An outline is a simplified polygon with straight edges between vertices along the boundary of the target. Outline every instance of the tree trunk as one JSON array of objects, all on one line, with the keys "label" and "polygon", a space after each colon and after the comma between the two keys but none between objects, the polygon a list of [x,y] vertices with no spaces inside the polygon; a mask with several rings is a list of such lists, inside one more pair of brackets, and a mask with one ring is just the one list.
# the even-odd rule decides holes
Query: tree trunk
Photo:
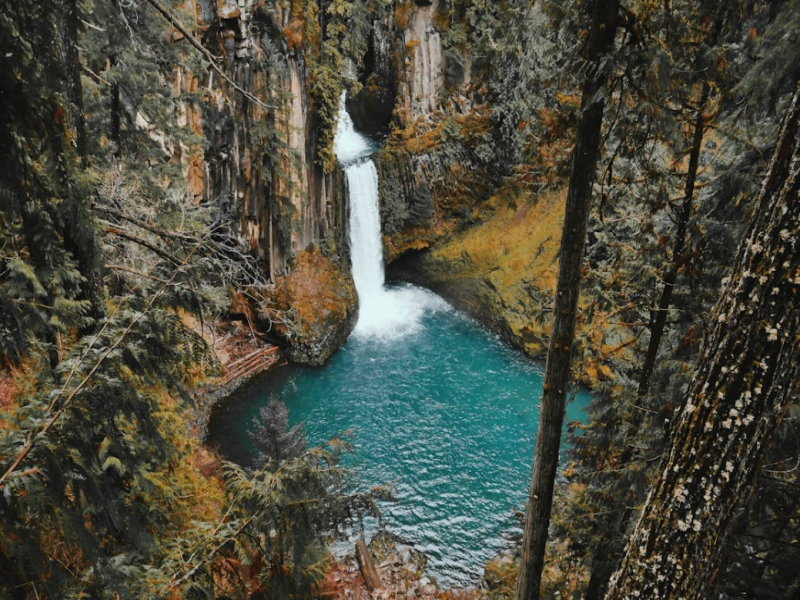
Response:
[{"label": "tree trunk", "polygon": [[[122,107],[119,84],[115,81],[110,88],[110,110],[111,120],[110,118],[111,139],[114,145],[113,157],[119,160],[122,156]],[[112,61],[116,60],[112,56]]]},{"label": "tree trunk", "polygon": [[[89,198],[76,198],[67,214],[67,224],[62,232],[65,246],[77,260],[79,269],[85,280],[79,298],[89,300],[91,307],[90,315],[96,324],[105,315],[104,295],[99,273],[97,241],[94,232],[94,215],[89,207]],[[75,137],[75,149],[80,160],[81,168],[86,169],[89,165],[88,143],[81,74],[81,65],[78,50],[78,34],[79,14],[76,0],[62,0],[60,6],[63,13],[62,32],[62,51],[70,108],[67,112],[70,118]],[[53,137],[62,155],[69,154],[69,149],[61,144],[58,136]],[[80,334],[85,335],[94,330],[94,324],[81,329]]]},{"label": "tree trunk", "polygon": [[[650,323],[650,339],[639,381],[637,405],[643,397],[648,394],[660,344],[664,332],[672,296],[680,269],[684,260],[688,225],[691,214],[692,202],[699,164],[699,160],[705,128],[704,113],[710,91],[709,83],[703,82],[694,123],[693,139],[685,183],[685,192],[680,211],[672,256],[672,261],[663,279],[663,287],[657,307],[653,312]],[[612,548],[618,539],[611,535],[606,535],[601,537],[596,550],[593,554],[591,572],[585,600],[598,600],[605,595],[610,577],[616,568],[622,548]],[[628,523],[632,511],[625,506],[625,517],[615,511],[608,518],[609,525],[621,517],[623,523]],[[641,425],[642,411],[634,411],[631,427],[635,432]],[[626,464],[631,458],[633,447],[628,445],[623,450],[619,463]]]},{"label": "tree trunk", "polygon": [[81,76],[81,65],[78,50],[78,26],[79,18],[77,4],[77,0],[64,0],[61,5],[64,12],[64,29],[63,50],[67,83],[68,96],[73,109],[70,113],[72,113],[73,127],[75,131],[75,140],[77,153],[80,158],[82,167],[87,168],[89,160],[87,132]]},{"label": "tree trunk", "polygon": [[685,250],[688,225],[691,214],[692,201],[699,163],[699,159],[704,132],[704,119],[703,112],[708,99],[710,86],[704,81],[699,104],[694,129],[693,144],[691,149],[684,196],[679,218],[672,258],[672,262],[664,278],[662,291],[657,308],[651,320],[649,343],[640,378],[638,392],[640,398],[647,395],[657,356],[659,347],[664,331],[673,292]]},{"label": "tree trunk", "polygon": [[707,335],[686,400],[674,420],[673,431],[657,477],[606,598],[705,599],[714,583],[724,550],[743,502],[749,497],[766,450],[790,400],[800,385],[800,242],[797,237],[800,230],[800,127],[800,91],[798,87],[783,125],[779,140],[759,195],[757,209],[743,239],[732,274],[712,315],[713,328]]},{"label": "tree trunk", "polygon": [[380,575],[375,565],[370,552],[363,540],[358,540],[355,546],[358,565],[366,586],[368,590],[374,590],[380,588],[382,584]]},{"label": "tree trunk", "polygon": [[523,551],[517,590],[518,600],[538,600],[558,461],[567,391],[571,381],[570,367],[588,217],[600,143],[600,134],[605,102],[600,92],[606,81],[605,69],[600,67],[600,59],[614,43],[619,0],[595,0],[592,29],[590,33],[587,57],[593,66],[583,86],[581,109],[582,113],[573,154],[570,181],[563,227],[556,295],[534,458],[533,474],[527,508]]}]

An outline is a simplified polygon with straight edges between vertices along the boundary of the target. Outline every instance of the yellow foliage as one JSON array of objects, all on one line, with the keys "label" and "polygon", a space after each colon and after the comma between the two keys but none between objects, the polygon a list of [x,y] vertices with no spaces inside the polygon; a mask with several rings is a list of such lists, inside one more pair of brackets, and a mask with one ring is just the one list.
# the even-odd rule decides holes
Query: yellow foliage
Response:
[{"label": "yellow foliage", "polygon": [[[444,286],[470,291],[459,295],[459,304],[473,314],[489,319],[511,335],[530,356],[540,356],[545,349],[550,326],[550,305],[557,274],[557,258],[566,194],[565,189],[534,197],[528,190],[511,189],[491,197],[474,216],[480,222],[459,233],[452,227],[445,243],[431,252],[426,259],[424,268],[430,279]],[[453,202],[457,202],[460,194],[454,194]],[[439,224],[440,232],[447,224]]]},{"label": "yellow foliage", "polygon": [[479,107],[475,112],[462,115],[456,115],[455,119],[460,128],[463,137],[467,145],[474,146],[484,139],[492,130],[492,125],[488,108],[485,104],[481,111]]},{"label": "yellow foliage", "polygon": [[434,253],[450,261],[458,261],[464,253],[468,254],[475,270],[491,274],[492,281],[501,293],[528,280],[538,289],[553,291],[557,273],[557,259],[566,193],[563,189],[536,198],[524,192],[522,196],[509,203],[496,197],[489,201],[498,207],[494,215],[484,223],[472,227],[439,249]]}]

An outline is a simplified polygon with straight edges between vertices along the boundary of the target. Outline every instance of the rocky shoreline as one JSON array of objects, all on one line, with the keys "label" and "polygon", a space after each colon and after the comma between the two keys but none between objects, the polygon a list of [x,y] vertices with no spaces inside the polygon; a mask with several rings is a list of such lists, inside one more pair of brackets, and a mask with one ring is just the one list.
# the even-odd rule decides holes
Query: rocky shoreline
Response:
[{"label": "rocky shoreline", "polygon": [[339,600],[395,600],[406,599],[429,600],[476,600],[482,597],[481,591],[474,589],[441,589],[433,577],[425,573],[426,557],[412,547],[402,543],[390,532],[382,531],[375,535],[368,546],[368,550],[374,563],[379,577],[380,585],[370,586],[363,575],[355,553],[338,560],[326,574],[322,596]]}]

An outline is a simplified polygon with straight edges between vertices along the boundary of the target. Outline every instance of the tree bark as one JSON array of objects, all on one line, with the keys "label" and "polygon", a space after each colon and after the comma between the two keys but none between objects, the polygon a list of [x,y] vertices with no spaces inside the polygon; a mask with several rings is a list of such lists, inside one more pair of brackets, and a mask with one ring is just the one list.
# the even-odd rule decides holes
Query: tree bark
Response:
[{"label": "tree bark", "polygon": [[[63,231],[65,247],[72,253],[78,263],[78,267],[85,280],[79,297],[89,300],[91,307],[90,315],[96,325],[105,315],[104,294],[99,269],[98,251],[93,222],[94,218],[86,198],[76,198],[67,215],[68,222]],[[87,169],[89,165],[89,152],[81,74],[82,70],[78,48],[78,34],[79,16],[77,0],[62,0],[60,4],[63,14],[62,31],[63,29],[62,50],[68,97],[71,105],[68,111],[75,137],[75,148],[82,169]],[[94,324],[80,329],[81,336],[90,333],[95,328]],[[61,146],[60,152],[67,155],[68,149]]]},{"label": "tree bark", "polygon": [[111,84],[110,91],[111,139],[114,145],[113,157],[119,160],[122,156],[122,111],[121,94],[119,85],[116,81]]},{"label": "tree bark", "polygon": [[651,319],[650,338],[639,381],[638,394],[640,398],[647,395],[657,356],[659,347],[665,328],[668,313],[678,273],[682,263],[685,249],[688,225],[691,214],[692,201],[699,164],[699,159],[704,132],[704,118],[703,113],[708,99],[710,87],[708,83],[704,81],[694,127],[693,144],[691,149],[684,196],[679,217],[671,263],[664,277],[662,291],[657,308]]},{"label": "tree bark", "polygon": [[73,106],[72,115],[73,125],[75,132],[75,141],[77,154],[80,158],[82,167],[87,169],[89,162],[88,143],[84,102],[81,78],[81,65],[78,50],[78,26],[79,18],[77,4],[77,0],[64,0],[61,5],[64,12],[64,19],[63,23],[64,29],[63,49],[68,95],[70,102]]},{"label": "tree bark", "polygon": [[628,542],[621,566],[613,578],[606,599],[645,598],[700,600],[707,597],[717,575],[723,552],[741,508],[751,493],[766,450],[790,400],[800,388],[800,228],[800,126],[800,86],[790,106],[757,201],[757,208],[743,240],[732,273],[712,314],[714,326],[705,339],[697,367],[684,404],[676,416],[665,456],[640,518]]},{"label": "tree bark", "polygon": [[545,374],[534,459],[533,473],[526,514],[526,521],[517,594],[518,600],[537,600],[539,596],[563,423],[567,392],[571,382],[570,367],[588,217],[600,143],[600,134],[605,104],[601,92],[606,80],[606,73],[599,61],[613,44],[616,33],[619,0],[595,0],[592,28],[590,32],[587,57],[591,65],[582,90],[581,115],[573,154],[570,181],[564,220],[553,318]]}]

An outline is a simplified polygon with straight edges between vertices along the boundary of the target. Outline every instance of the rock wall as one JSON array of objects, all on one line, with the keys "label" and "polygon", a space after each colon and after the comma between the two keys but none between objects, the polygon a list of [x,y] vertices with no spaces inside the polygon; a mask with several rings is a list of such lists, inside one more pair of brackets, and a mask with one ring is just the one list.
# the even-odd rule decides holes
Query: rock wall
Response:
[{"label": "rock wall", "polygon": [[357,295],[354,283],[349,273],[349,264],[326,257],[314,250],[301,252],[295,260],[292,271],[286,276],[279,278],[279,284],[275,299],[276,307],[291,317],[291,326],[287,327],[285,323],[275,324],[279,334],[291,342],[285,353],[294,362],[315,366],[323,364],[346,340],[355,325],[357,314]]},{"label": "rock wall", "polygon": [[437,292],[458,308],[469,314],[502,336],[505,341],[534,357],[541,357],[546,350],[551,317],[553,292],[557,275],[557,260],[566,194],[565,189],[537,197],[525,192],[510,198],[499,194],[490,199],[494,214],[484,222],[466,229],[437,244],[435,248],[408,253],[391,265],[389,275],[421,284]]},{"label": "rock wall", "polygon": [[[375,157],[378,170],[386,259],[391,262],[407,251],[427,247],[463,225],[471,210],[491,195],[493,177],[487,174],[473,151],[482,138],[472,131],[488,128],[488,106],[475,104],[470,58],[446,47],[440,27],[439,0],[398,0],[387,21],[375,23],[370,46],[360,78],[361,88],[348,105],[358,128],[382,136],[384,141]],[[392,91],[391,110],[387,109],[387,94]]]},{"label": "rock wall", "polygon": [[421,117],[429,119],[440,106],[440,97],[444,90],[444,53],[441,36],[433,21],[433,15],[439,0],[428,3],[417,2],[402,33],[405,47],[411,51],[405,60],[404,76],[399,87],[399,99],[402,111],[412,120]]},{"label": "rock wall", "polygon": [[[283,33],[292,15],[281,4],[252,0],[195,0],[194,5],[204,45],[223,59],[228,77],[250,97],[245,96],[213,71],[209,71],[208,79],[200,84],[203,100],[199,115],[194,116],[194,125],[207,141],[200,161],[196,155],[188,158],[191,189],[197,200],[215,203],[237,222],[242,242],[267,265],[272,276],[289,273],[293,257],[308,246],[336,242],[344,250],[344,232],[337,214],[343,212],[344,195],[341,187],[335,187],[333,174],[324,172],[317,159],[316,130],[317,116],[308,91],[306,68],[301,53],[288,49]],[[189,84],[197,92],[198,82]]]},{"label": "rock wall", "polygon": [[259,259],[275,286],[273,305],[298,322],[278,332],[287,344],[287,356],[301,363],[320,364],[345,341],[354,325],[357,303],[350,273],[346,237],[346,202],[341,169],[325,173],[318,158],[318,114],[310,96],[307,70],[302,53],[288,44],[286,32],[292,19],[291,3],[256,0],[194,0],[187,5],[193,7],[204,46],[219,59],[228,81],[210,68],[204,81],[175,69],[175,92],[193,95],[193,100],[178,102],[178,122],[202,138],[202,142],[177,144],[170,156],[183,162],[190,192],[198,203],[211,203],[230,216],[243,245]]}]

